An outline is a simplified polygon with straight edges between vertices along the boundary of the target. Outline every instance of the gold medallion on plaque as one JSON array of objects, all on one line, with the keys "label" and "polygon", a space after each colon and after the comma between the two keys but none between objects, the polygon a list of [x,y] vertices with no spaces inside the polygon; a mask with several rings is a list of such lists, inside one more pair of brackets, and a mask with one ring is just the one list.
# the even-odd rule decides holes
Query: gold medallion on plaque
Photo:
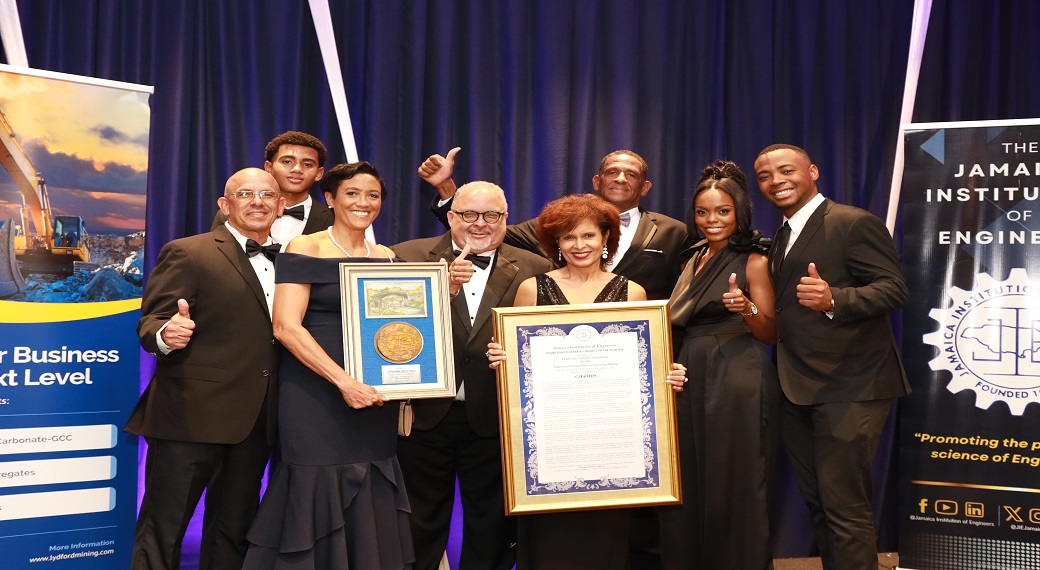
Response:
[{"label": "gold medallion on plaque", "polygon": [[405,322],[395,321],[384,325],[378,329],[374,337],[374,342],[377,353],[387,361],[395,363],[404,363],[410,361],[420,354],[423,346],[423,336],[415,326]]}]

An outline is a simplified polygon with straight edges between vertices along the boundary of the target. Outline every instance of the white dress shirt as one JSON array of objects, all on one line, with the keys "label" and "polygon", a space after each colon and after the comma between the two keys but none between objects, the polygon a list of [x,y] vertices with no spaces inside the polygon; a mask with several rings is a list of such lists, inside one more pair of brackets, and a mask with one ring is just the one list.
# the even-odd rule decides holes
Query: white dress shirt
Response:
[{"label": "white dress shirt", "polygon": [[[474,272],[469,281],[462,286],[460,294],[464,296],[467,306],[471,328],[475,321],[491,271],[494,265],[494,257],[498,249],[471,255],[491,258],[487,268],[482,268],[474,264]],[[465,401],[465,385],[461,384],[458,389],[456,400]],[[464,248],[455,243],[455,249],[460,251]]]},{"label": "white dress shirt", "polygon": [[[825,202],[825,198],[822,194],[818,193],[812,198],[790,218],[784,218],[784,222],[789,224],[791,231],[784,254],[784,259],[791,248],[805,227],[809,219],[813,214]],[[833,319],[834,311],[825,311],[824,314],[829,318]],[[808,266],[799,270],[806,275],[808,274]]]},{"label": "white dress shirt", "polygon": [[[628,226],[621,225],[620,230],[619,242],[617,251],[611,260],[605,267],[606,271],[611,272],[630,247],[633,241],[635,233],[641,217],[641,213],[638,207],[626,211],[630,216],[630,222]],[[621,214],[627,213],[623,211]]]},{"label": "white dress shirt", "polygon": [[313,204],[313,199],[309,194],[306,199],[302,202],[304,209],[304,218],[299,220],[291,216],[281,216],[276,219],[273,224],[270,231],[272,239],[281,246],[283,253],[290,240],[301,235],[309,218]]}]

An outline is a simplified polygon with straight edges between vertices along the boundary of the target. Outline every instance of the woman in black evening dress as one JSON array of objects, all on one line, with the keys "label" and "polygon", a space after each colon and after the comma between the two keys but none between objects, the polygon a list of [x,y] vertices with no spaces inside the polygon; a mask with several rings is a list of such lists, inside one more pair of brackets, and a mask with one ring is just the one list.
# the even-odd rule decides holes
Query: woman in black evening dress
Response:
[{"label": "woman in black evening dress", "polygon": [[366,162],[335,166],[320,183],[335,214],[335,223],[328,230],[294,239],[277,261],[273,320],[276,337],[285,347],[279,371],[279,432],[281,457],[248,536],[251,543],[243,569],[409,569],[413,561],[408,501],[396,455],[398,406],[386,404],[386,398],[369,386],[358,383],[343,370],[344,361],[338,264],[342,262],[392,262],[395,254],[386,247],[368,243],[363,235],[378,213],[386,190],[375,169]]},{"label": "woman in black evening dress", "polygon": [[706,167],[696,188],[690,214],[690,235],[703,235],[669,299],[672,324],[686,333],[678,359],[689,369],[690,388],[676,398],[684,504],[661,508],[663,569],[716,568],[759,570],[772,568],[768,520],[768,489],[776,446],[775,412],[779,387],[775,369],[762,342],[775,343],[774,302],[767,261],[768,242],[750,230],[751,208],[743,173],[733,162],[719,161]]},{"label": "woman in black evening dress", "polygon": [[[603,269],[604,264],[616,252],[620,231],[618,210],[613,205],[592,194],[560,198],[547,205],[538,218],[538,237],[544,251],[557,259],[560,268],[524,281],[518,289],[513,306],[580,304],[646,300],[645,290],[637,284]],[[539,570],[628,569],[630,514],[629,509],[604,509],[524,515],[518,517],[517,566],[520,570],[535,569]],[[681,391],[685,378],[685,368],[674,364],[668,378],[674,390]],[[489,346],[489,358],[492,367],[497,367],[506,356],[500,345],[492,342]]]}]

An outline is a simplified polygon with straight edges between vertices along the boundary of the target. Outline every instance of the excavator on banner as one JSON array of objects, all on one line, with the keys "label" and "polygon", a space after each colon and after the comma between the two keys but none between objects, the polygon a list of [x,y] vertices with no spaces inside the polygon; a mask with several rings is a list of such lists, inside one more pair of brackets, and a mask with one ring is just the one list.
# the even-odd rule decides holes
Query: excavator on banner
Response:
[{"label": "excavator on banner", "polygon": [[52,210],[45,180],[17,140],[14,131],[1,110],[0,121],[4,130],[0,133],[0,161],[20,191],[22,199],[19,220],[9,219],[0,228],[0,297],[7,297],[25,288],[24,275],[31,273],[72,273],[78,265],[89,263],[88,237],[82,217],[72,215],[55,215]]}]

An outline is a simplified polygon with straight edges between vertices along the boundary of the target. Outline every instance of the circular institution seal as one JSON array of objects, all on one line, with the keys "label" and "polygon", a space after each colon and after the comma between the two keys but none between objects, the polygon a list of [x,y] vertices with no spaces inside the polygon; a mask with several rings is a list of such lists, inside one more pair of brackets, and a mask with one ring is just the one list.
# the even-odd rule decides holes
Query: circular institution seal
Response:
[{"label": "circular institution seal", "polygon": [[954,286],[947,291],[952,302],[950,308],[933,308],[928,315],[939,323],[937,331],[923,335],[923,341],[939,348],[939,355],[929,362],[931,370],[948,370],[953,376],[946,388],[953,393],[972,389],[976,394],[976,407],[987,410],[996,401],[1005,401],[1013,415],[1022,415],[1029,403],[1040,402],[1040,284],[1029,280],[1024,268],[1013,268],[1007,281],[999,282],[984,273],[976,276],[975,288],[969,292]]},{"label": "circular institution seal", "polygon": [[423,337],[419,330],[414,326],[405,322],[395,321],[384,325],[378,329],[374,338],[374,342],[377,353],[387,361],[395,363],[404,363],[410,361],[420,354],[423,346]]}]

